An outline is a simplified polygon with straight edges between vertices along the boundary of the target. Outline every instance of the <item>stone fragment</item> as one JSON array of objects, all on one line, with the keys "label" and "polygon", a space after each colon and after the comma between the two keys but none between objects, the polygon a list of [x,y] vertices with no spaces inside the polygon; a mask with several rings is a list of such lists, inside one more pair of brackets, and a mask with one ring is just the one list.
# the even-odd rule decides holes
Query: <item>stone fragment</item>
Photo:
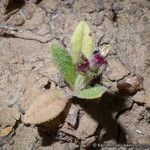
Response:
[{"label": "stone fragment", "polygon": [[84,113],[79,120],[79,124],[77,128],[78,129],[70,129],[70,128],[66,122],[63,127],[59,130],[62,131],[65,133],[69,134],[78,138],[79,139],[84,140],[88,137],[93,135],[95,132],[97,128],[98,124],[95,120],[90,117],[92,116],[87,115],[89,114]]},{"label": "stone fragment", "polygon": [[7,136],[12,130],[14,128],[10,127],[5,127],[7,128],[0,129],[0,138],[3,137]]},{"label": "stone fragment", "polygon": [[65,121],[72,127],[75,128],[75,127],[77,123],[78,116],[79,112],[79,108],[73,104],[72,104],[69,110],[69,114],[68,112],[67,117]]},{"label": "stone fragment", "polygon": [[26,127],[22,125],[19,125],[17,129],[16,130],[15,136],[13,138],[14,144],[10,144],[6,145],[6,148],[4,146],[4,149],[10,149],[20,150],[24,149],[27,150],[31,150],[34,144],[35,143],[36,143],[38,135],[37,128]]},{"label": "stone fragment", "polygon": [[82,147],[86,149],[91,146],[91,145],[96,139],[96,137],[94,136],[87,138],[83,143]]},{"label": "stone fragment", "polygon": [[94,134],[97,128],[98,124],[95,120],[90,117],[92,116],[89,116],[89,115],[85,113],[80,119],[78,128],[77,129],[76,136],[80,139],[85,139],[85,138],[90,136]]},{"label": "stone fragment", "polygon": [[136,93],[132,98],[135,102],[141,103],[145,103],[145,95],[144,91],[140,91]]},{"label": "stone fragment", "polygon": [[140,91],[136,93],[132,98],[134,101],[139,103],[144,104],[144,105],[146,108],[150,108],[150,94],[148,92]]},{"label": "stone fragment", "polygon": [[140,106],[140,107],[136,104],[134,104],[132,110],[130,111],[128,111],[124,113],[119,117],[117,121],[118,121],[119,125],[120,124],[123,131],[126,136],[127,143],[132,143],[136,144],[137,143],[144,144],[148,144],[150,140],[150,128],[149,124],[145,118],[142,118],[141,120],[141,114],[145,109],[144,107]]},{"label": "stone fragment", "polygon": [[142,89],[143,87],[143,78],[140,76],[135,76],[137,75],[130,77],[126,77],[123,79],[119,81],[118,81],[117,85],[118,89],[122,92],[126,92],[132,94],[136,93],[137,91]]},{"label": "stone fragment", "polygon": [[7,126],[11,126],[11,127],[15,125],[17,119],[18,121],[20,117],[20,115],[17,109],[15,108],[0,108],[0,124],[2,128],[6,127]]},{"label": "stone fragment", "polygon": [[108,79],[112,81],[116,81],[121,79],[130,73],[128,69],[117,60],[113,59],[109,59],[111,60],[108,60],[108,65],[106,69],[106,75]]}]

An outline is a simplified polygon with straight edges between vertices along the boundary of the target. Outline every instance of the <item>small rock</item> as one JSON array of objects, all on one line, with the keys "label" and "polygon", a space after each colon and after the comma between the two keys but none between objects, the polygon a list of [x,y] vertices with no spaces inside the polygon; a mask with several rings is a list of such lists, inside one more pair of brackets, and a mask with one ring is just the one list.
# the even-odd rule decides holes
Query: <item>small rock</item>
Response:
[{"label": "small rock", "polygon": [[0,129],[0,138],[3,137],[7,136],[12,130],[14,128],[10,127],[7,127],[3,129]]},{"label": "small rock", "polygon": [[135,102],[141,103],[145,103],[145,95],[144,91],[140,91],[136,93],[132,98]]},{"label": "small rock", "polygon": [[77,137],[79,137],[79,139],[85,139],[85,138],[90,136],[94,134],[97,128],[98,124],[98,123],[87,114],[86,113],[80,118],[79,125],[77,131]]},{"label": "small rock", "polygon": [[[126,135],[127,144],[128,143],[133,143],[148,144],[150,140],[150,127],[145,118],[139,120],[139,116],[140,117],[142,116],[140,115],[145,109],[144,107],[140,106],[139,106],[136,104],[134,104],[132,109],[131,111],[127,111],[120,116],[117,121],[121,125],[125,135]],[[140,130],[140,134],[139,132]]]},{"label": "small rock", "polygon": [[6,127],[7,126],[14,126],[16,122],[16,120],[19,120],[20,116],[20,115],[16,108],[0,108],[0,124],[2,128]]},{"label": "small rock", "polygon": [[120,80],[121,79],[130,73],[128,69],[124,66],[117,60],[111,59],[112,60],[108,60],[108,65],[106,69],[106,76],[107,76],[109,80],[114,81]]},{"label": "small rock", "polygon": [[91,137],[86,139],[83,143],[83,148],[87,149],[96,139],[96,137],[94,136]]},{"label": "small rock", "polygon": [[88,114],[84,113],[79,120],[79,124],[77,128],[78,129],[70,129],[70,128],[66,122],[60,130],[61,131],[65,133],[69,134],[78,138],[79,139],[83,140],[84,141],[87,137],[92,136],[95,132],[97,128],[98,124],[93,118],[92,120],[92,116],[91,118]]},{"label": "small rock", "polygon": [[72,127],[75,128],[75,125],[76,127],[78,117],[79,109],[78,107],[72,104],[70,110],[69,108],[69,112],[65,121]]},{"label": "small rock", "polygon": [[119,81],[118,80],[117,86],[120,91],[125,92],[132,94],[136,93],[137,91],[142,89],[143,87],[143,78],[140,76],[134,76],[130,77],[127,77]]},{"label": "small rock", "polygon": [[140,115],[138,119],[140,121],[144,119],[149,125],[150,121],[150,111],[147,109],[143,110],[140,114]]},{"label": "small rock", "polygon": [[5,149],[9,149],[22,150],[22,149],[27,150],[31,150],[33,146],[33,143],[36,143],[37,139],[38,135],[39,137],[38,133],[37,128],[26,127],[21,124],[17,127],[16,132],[14,138],[13,136],[14,144],[10,145],[12,144],[8,144],[6,148],[5,146]]}]

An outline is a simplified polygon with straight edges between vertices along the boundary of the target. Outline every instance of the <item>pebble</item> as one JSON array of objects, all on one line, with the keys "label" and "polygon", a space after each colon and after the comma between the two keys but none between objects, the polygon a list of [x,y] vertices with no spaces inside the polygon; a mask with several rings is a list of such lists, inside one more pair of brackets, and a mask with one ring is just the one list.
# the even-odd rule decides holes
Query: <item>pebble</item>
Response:
[{"label": "pebble", "polygon": [[5,127],[7,128],[0,129],[0,138],[3,137],[7,136],[11,131],[12,131],[13,127]]},{"label": "pebble", "polygon": [[65,121],[72,127],[75,128],[75,127],[77,123],[78,116],[79,112],[79,108],[76,106],[72,104],[66,119]]},{"label": "pebble", "polygon": [[117,87],[119,90],[120,91],[132,94],[136,93],[137,91],[142,89],[143,87],[143,78],[141,76],[135,75],[131,77],[127,77],[119,81],[118,80]]}]

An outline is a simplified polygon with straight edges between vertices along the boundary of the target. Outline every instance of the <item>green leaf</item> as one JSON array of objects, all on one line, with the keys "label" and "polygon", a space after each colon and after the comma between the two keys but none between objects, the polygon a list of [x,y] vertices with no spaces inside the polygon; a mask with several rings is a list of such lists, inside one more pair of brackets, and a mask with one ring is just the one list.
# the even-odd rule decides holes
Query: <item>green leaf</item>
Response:
[{"label": "green leaf", "polygon": [[91,70],[91,71],[88,72],[85,82],[86,82],[86,86],[87,85],[94,79],[101,75],[105,68],[104,64],[103,66],[102,66],[97,70],[95,72]]},{"label": "green leaf", "polygon": [[82,99],[93,99],[100,98],[106,90],[107,89],[101,86],[94,86],[96,87],[92,87],[90,88],[84,89],[81,91],[77,91],[74,93],[74,97],[75,96]]},{"label": "green leaf", "polygon": [[89,59],[91,58],[93,51],[93,44],[92,37],[90,35],[90,30],[87,24],[85,23],[87,22],[81,21],[77,27],[74,33],[73,34],[71,41],[72,50],[72,54],[73,62],[75,63],[79,61],[80,56],[81,52]]},{"label": "green leaf", "polygon": [[84,88],[85,88],[86,84],[85,86],[85,76],[81,74],[78,74],[75,80],[75,87],[74,85],[75,89],[76,90],[80,90]]},{"label": "green leaf", "polygon": [[99,72],[92,72],[90,71],[86,74],[82,74],[78,73],[76,79],[75,78],[74,90],[81,90],[85,88],[85,87],[89,85],[92,80],[97,77],[101,74],[101,70],[97,71]]},{"label": "green leaf", "polygon": [[73,86],[74,85],[75,77],[75,67],[73,63],[72,59],[68,52],[63,48],[55,44],[54,43],[51,47],[52,57],[54,62],[58,67],[63,75],[67,83],[68,83]]}]

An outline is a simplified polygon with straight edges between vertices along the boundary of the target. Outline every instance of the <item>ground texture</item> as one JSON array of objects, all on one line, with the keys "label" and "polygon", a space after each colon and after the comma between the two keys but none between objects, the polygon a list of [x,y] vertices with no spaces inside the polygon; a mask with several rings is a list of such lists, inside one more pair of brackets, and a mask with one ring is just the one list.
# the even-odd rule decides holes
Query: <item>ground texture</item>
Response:
[{"label": "ground texture", "polygon": [[[147,0],[91,0],[1,0],[0,3],[0,92],[0,149],[5,150],[63,150],[94,149],[93,144],[102,143],[120,144],[131,143],[150,144],[150,58],[150,2]],[[99,103],[85,100],[72,100],[67,117],[64,117],[65,112],[52,124],[47,123],[37,126],[31,125],[27,125],[22,122],[22,118],[32,101],[36,99],[38,96],[56,86],[63,88],[66,86],[61,75],[57,69],[52,63],[48,46],[48,44],[54,43],[58,43],[70,50],[70,39],[74,29],[81,20],[86,20],[90,26],[92,31],[92,35],[95,43],[95,49],[105,44],[109,43],[113,46],[107,59],[107,66],[99,82],[109,88],[112,92],[104,95]],[[143,85],[133,94],[123,94],[117,91],[117,82],[135,75],[143,78]],[[73,116],[74,120],[72,127],[68,122],[70,121],[69,116]],[[122,147],[117,149],[131,149]],[[105,147],[99,148],[96,149],[108,149]],[[108,148],[114,150],[117,148]]]}]

